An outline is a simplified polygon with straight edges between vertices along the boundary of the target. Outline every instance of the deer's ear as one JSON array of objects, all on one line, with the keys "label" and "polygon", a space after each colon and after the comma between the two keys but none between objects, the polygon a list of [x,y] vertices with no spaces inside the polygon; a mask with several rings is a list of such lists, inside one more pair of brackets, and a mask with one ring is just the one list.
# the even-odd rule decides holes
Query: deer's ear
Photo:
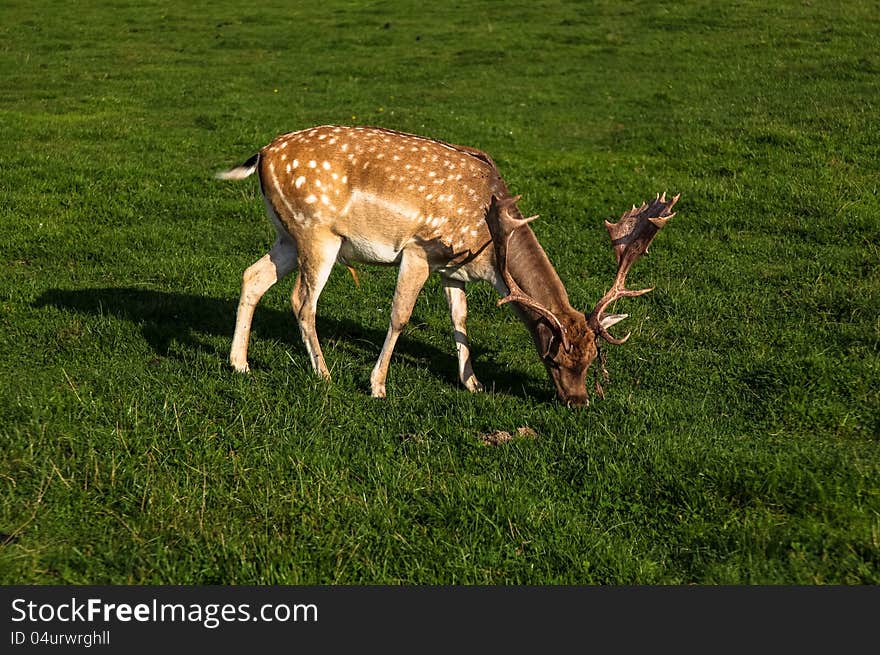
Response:
[{"label": "deer's ear", "polygon": [[540,320],[537,324],[536,329],[538,344],[538,349],[541,354],[541,358],[544,359],[549,356],[553,348],[556,337],[556,332],[547,322]]}]

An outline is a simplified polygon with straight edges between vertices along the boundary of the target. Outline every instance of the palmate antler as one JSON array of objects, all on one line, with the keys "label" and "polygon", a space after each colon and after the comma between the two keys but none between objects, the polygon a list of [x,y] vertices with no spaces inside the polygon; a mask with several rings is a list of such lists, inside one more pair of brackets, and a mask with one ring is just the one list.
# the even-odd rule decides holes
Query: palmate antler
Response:
[{"label": "palmate antler", "polygon": [[598,302],[587,318],[588,324],[596,334],[612,344],[622,344],[629,338],[630,333],[619,339],[610,335],[607,328],[629,316],[625,314],[615,314],[605,315],[604,310],[619,298],[643,295],[653,289],[630,290],[625,288],[626,277],[632,264],[648,251],[649,246],[659,230],[676,214],[670,210],[680,198],[679,194],[667,201],[665,192],[661,197],[660,193],[651,204],[645,203],[626,212],[615,225],[605,220],[605,225],[611,238],[618,264],[618,269],[613,285]]},{"label": "palmate antler", "polygon": [[556,315],[549,309],[524,292],[512,277],[508,270],[507,257],[509,240],[517,229],[538,218],[538,215],[525,218],[516,218],[511,210],[522,196],[510,197],[499,199],[493,195],[485,217],[493,242],[497,266],[510,293],[497,301],[498,306],[511,302],[516,302],[538,313],[548,321],[567,351],[571,347],[565,329]]}]

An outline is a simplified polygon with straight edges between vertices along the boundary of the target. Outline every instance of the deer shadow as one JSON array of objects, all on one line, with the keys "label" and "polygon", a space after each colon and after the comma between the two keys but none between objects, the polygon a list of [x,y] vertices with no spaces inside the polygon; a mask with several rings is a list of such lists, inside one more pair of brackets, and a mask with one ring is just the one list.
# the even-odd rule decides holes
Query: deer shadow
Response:
[{"label": "deer shadow", "polygon": [[[175,358],[174,344],[213,355],[225,361],[229,353],[198,337],[202,334],[229,338],[230,346],[238,303],[234,301],[184,293],[158,291],[131,287],[106,287],[70,290],[50,289],[42,293],[31,305],[36,308],[50,307],[90,315],[109,315],[137,324],[144,339],[158,356]],[[415,365],[423,368],[443,383],[460,387],[454,344],[450,330],[448,352],[418,340],[418,330],[408,330],[397,341],[393,360],[399,365]],[[321,342],[337,341],[350,355],[365,360],[366,380],[386,336],[385,331],[364,326],[352,320],[318,316],[315,322]],[[471,348],[477,374],[487,389],[514,396],[552,400],[548,384],[542,385],[494,363],[491,350]],[[252,340],[264,338],[277,340],[301,351],[303,365],[309,365],[293,313],[257,305],[252,324]],[[251,369],[264,368],[258,360],[251,358]]]}]

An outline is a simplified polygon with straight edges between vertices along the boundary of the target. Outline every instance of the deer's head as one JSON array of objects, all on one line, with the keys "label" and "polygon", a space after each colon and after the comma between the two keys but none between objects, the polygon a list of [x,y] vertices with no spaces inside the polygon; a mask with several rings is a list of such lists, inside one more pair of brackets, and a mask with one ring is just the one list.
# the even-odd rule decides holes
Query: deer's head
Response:
[{"label": "deer's head", "polygon": [[[588,314],[584,314],[570,306],[564,287],[547,263],[515,278],[510,269],[510,263],[520,256],[535,256],[528,253],[518,252],[511,239],[516,231],[537,217],[522,218],[516,206],[517,197],[499,199],[493,196],[486,214],[486,221],[492,235],[497,267],[509,292],[498,304],[517,303],[521,316],[530,328],[536,347],[561,400],[572,407],[584,406],[589,403],[586,384],[587,371],[599,354],[600,343],[623,344],[630,335],[615,339],[607,330],[629,316],[625,314],[607,314],[606,310],[619,298],[642,295],[652,289],[630,290],[625,287],[627,273],[634,262],[644,255],[657,233],[674,215],[672,208],[678,200],[678,195],[667,201],[665,192],[650,203],[645,203],[626,212],[616,224],[605,222],[618,264],[617,274],[611,287]],[[600,357],[601,374],[607,380],[607,373]],[[603,392],[597,376],[596,389],[600,397]],[[524,292],[523,287],[531,289],[530,293]],[[529,269],[520,265],[520,271]]]}]

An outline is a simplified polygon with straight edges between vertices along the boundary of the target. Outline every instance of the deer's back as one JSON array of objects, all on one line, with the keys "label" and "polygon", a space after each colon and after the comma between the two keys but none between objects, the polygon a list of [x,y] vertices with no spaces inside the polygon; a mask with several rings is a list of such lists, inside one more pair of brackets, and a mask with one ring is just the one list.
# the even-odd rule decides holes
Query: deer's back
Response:
[{"label": "deer's back", "polygon": [[502,196],[508,193],[491,159],[477,151],[411,135],[377,128],[322,126],[280,136],[261,150],[260,175],[264,193],[273,206],[286,230],[299,242],[317,231],[329,230],[345,239],[339,258],[349,262],[395,263],[405,247],[422,247],[434,269],[475,258],[491,241],[485,222],[485,211],[492,195]]}]

